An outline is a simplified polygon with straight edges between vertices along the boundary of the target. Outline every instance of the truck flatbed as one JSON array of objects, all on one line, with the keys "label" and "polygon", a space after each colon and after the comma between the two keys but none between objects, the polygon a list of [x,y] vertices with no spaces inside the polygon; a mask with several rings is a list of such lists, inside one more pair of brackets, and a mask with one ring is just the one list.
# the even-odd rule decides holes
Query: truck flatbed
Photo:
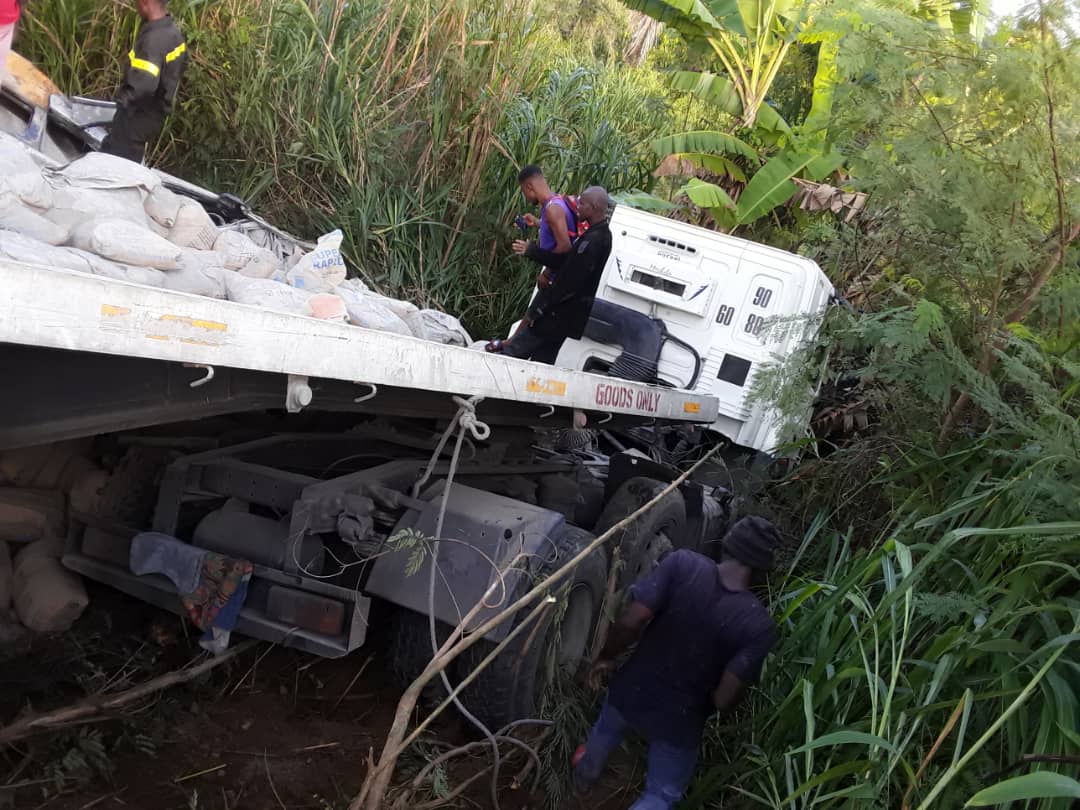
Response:
[{"label": "truck flatbed", "polygon": [[709,424],[717,418],[718,402],[711,396],[559,368],[383,332],[36,265],[0,259],[0,370],[12,384],[0,430],[0,448],[256,409],[348,411],[448,418],[456,408],[449,395],[484,397],[477,412],[485,421],[569,427],[574,411],[585,413],[589,425],[656,421]]}]

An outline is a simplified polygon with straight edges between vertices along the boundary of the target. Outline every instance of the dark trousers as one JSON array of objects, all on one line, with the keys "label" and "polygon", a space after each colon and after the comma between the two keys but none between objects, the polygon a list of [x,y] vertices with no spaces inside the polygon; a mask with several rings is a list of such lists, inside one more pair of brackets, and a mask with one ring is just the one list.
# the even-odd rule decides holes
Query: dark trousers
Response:
[{"label": "dark trousers", "polygon": [[140,163],[144,161],[147,144],[158,137],[164,124],[164,115],[155,110],[128,110],[120,107],[116,113],[102,146],[102,151],[120,157]]},{"label": "dark trousers", "polygon": [[537,331],[534,327],[525,326],[515,334],[510,342],[504,345],[503,354],[513,357],[554,365],[561,347],[565,340],[565,336],[546,336]]}]

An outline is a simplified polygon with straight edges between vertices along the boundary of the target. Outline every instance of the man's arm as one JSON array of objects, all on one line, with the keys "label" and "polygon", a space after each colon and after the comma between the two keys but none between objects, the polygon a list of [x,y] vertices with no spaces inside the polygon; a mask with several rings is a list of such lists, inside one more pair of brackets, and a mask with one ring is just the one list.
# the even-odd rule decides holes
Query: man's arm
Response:
[{"label": "man's arm", "polygon": [[725,670],[718,685],[714,691],[712,697],[714,706],[722,716],[733,710],[745,693],[746,686],[740,678],[729,670]]},{"label": "man's arm", "polygon": [[556,243],[555,248],[551,250],[541,249],[537,243],[528,243],[525,247],[523,252],[525,256],[548,268],[559,268],[572,247],[565,210],[563,206],[549,204],[544,212],[544,217],[551,231]]},{"label": "man's arm", "polygon": [[632,601],[622,612],[610,628],[602,650],[590,669],[588,680],[591,687],[599,689],[602,678],[614,668],[615,662],[622,654],[637,642],[654,614],[650,608],[641,602]]},{"label": "man's arm", "polygon": [[158,88],[163,61],[160,50],[148,37],[139,39],[128,55],[128,67],[122,84],[118,90],[114,99],[118,106],[127,107],[134,105],[143,100],[152,97]]},{"label": "man's arm", "polygon": [[775,627],[770,624],[760,627],[758,632],[749,639],[729,661],[712,696],[714,707],[723,715],[733,710],[746,692],[747,685],[756,681],[760,674],[762,666],[777,637]]}]

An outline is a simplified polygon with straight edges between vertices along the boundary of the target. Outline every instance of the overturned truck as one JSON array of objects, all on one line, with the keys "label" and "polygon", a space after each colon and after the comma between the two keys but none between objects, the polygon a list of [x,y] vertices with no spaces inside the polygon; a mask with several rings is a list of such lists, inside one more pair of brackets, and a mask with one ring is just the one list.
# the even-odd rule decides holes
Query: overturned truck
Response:
[{"label": "overturned truck", "polygon": [[[26,257],[0,259],[0,372],[14,384],[0,419],[0,471],[8,490],[49,488],[63,500],[63,514],[37,532],[63,534],[62,566],[168,610],[189,615],[211,559],[240,566],[243,585],[211,596],[229,604],[228,622],[207,622],[207,639],[221,643],[231,631],[331,657],[347,655],[364,644],[374,620],[388,623],[392,665],[407,680],[418,674],[432,654],[428,615],[444,634],[479,600],[486,600],[474,627],[664,489],[678,474],[677,460],[745,434],[750,412],[739,397],[726,416],[713,388],[732,379],[731,363],[714,340],[703,363],[688,341],[677,349],[696,358],[687,388],[660,378],[645,383],[611,376],[618,370],[580,358],[575,369],[544,366],[435,340],[289,311],[155,286]],[[470,709],[493,728],[534,712],[547,680],[557,668],[573,670],[588,654],[605,595],[612,549],[598,548],[575,572],[539,626],[516,637],[466,694]],[[713,475],[686,481],[618,536],[617,588],[623,589],[671,548],[701,548],[727,524],[730,494]],[[618,229],[608,271],[612,283],[661,293],[703,322],[730,327],[722,286],[671,280],[663,262],[708,250],[716,235],[635,213],[634,226],[652,230],[643,248],[657,253],[647,266],[621,249]],[[241,203],[158,173],[172,191],[198,199],[220,229],[242,222],[246,234],[284,260],[313,248],[259,221]],[[23,459],[76,455],[79,474],[42,482]],[[521,616],[497,627],[456,666],[469,668],[506,637]],[[756,351],[770,348],[751,329],[741,339]],[[754,283],[762,284],[765,249],[757,249]],[[10,539],[18,561],[33,533]],[[62,169],[55,146],[35,158]],[[738,275],[738,262],[708,272]]]}]

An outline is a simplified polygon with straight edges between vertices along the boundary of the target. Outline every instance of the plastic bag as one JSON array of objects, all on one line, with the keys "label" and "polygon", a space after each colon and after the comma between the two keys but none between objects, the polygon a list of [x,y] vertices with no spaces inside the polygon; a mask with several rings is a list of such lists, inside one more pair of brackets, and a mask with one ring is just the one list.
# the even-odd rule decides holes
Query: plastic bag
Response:
[{"label": "plastic bag", "polygon": [[412,336],[425,340],[429,339],[426,323],[418,307],[410,302],[391,298],[368,292],[368,296],[384,306],[400,318],[409,329]]},{"label": "plastic bag", "polygon": [[69,234],[68,228],[55,224],[21,202],[14,192],[0,192],[0,229],[16,232],[50,245],[57,245],[66,241]]},{"label": "plastic bag", "polygon": [[139,188],[149,192],[161,185],[161,178],[152,170],[138,163],[103,152],[90,152],[57,169],[49,168],[44,170],[47,175],[71,186],[87,189],[106,189]]},{"label": "plastic bag", "polygon": [[169,270],[178,269],[182,250],[146,228],[123,220],[104,219],[91,221],[74,229],[71,238],[72,246],[92,252],[111,260],[135,266]]},{"label": "plastic bag", "polygon": [[347,271],[340,249],[344,234],[339,230],[335,230],[320,237],[314,250],[301,258],[286,274],[286,278],[292,286],[314,292],[330,292],[345,280]]},{"label": "plastic bag", "polygon": [[457,318],[442,312],[430,309],[422,309],[420,314],[424,321],[429,339],[443,344],[469,347],[473,342],[471,337]]},{"label": "plastic bag", "polygon": [[218,230],[213,246],[214,250],[225,256],[225,268],[237,271],[242,275],[255,278],[269,278],[275,274],[284,270],[283,263],[269,250],[259,246],[246,235],[230,228]]},{"label": "plastic bag", "polygon": [[[92,259],[97,261],[91,261],[93,274],[107,278],[137,284],[144,286],[161,288],[165,286],[167,272],[156,269],[145,267],[139,267],[106,260],[89,254]],[[74,252],[76,248],[68,248]]]},{"label": "plastic bag", "polygon": [[312,317],[323,320],[338,321],[348,321],[347,309],[344,300],[335,294],[327,293],[312,295],[308,300],[308,314]]},{"label": "plastic bag", "polygon": [[225,275],[229,272],[223,267],[223,257],[216,252],[191,249],[184,249],[181,256],[178,269],[164,272],[164,288],[217,299],[226,299]]}]

